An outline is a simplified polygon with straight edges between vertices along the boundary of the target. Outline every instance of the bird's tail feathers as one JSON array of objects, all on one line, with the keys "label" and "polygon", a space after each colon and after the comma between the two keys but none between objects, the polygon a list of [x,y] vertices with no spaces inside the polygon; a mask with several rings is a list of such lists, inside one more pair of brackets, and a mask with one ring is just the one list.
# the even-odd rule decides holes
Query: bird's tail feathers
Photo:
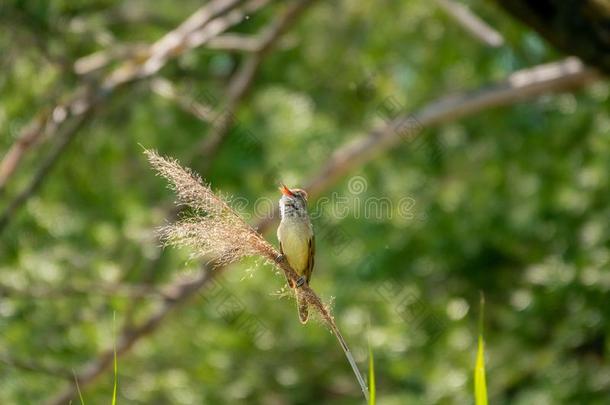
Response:
[{"label": "bird's tail feathers", "polygon": [[297,288],[295,296],[296,296],[297,305],[300,322],[303,324],[306,324],[308,320],[308,307],[307,300],[304,294],[301,290]]}]

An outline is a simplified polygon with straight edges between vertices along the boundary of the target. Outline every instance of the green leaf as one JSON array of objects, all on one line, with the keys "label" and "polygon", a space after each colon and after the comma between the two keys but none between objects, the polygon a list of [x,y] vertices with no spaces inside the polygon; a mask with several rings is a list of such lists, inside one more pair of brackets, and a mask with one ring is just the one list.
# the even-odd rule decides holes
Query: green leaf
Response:
[{"label": "green leaf", "polygon": [[374,365],[374,361],[373,354],[370,343],[369,341],[369,398],[369,405],[374,405],[375,403],[375,382]]},{"label": "green leaf", "polygon": [[113,392],[112,405],[116,405],[117,399],[118,372],[117,354],[116,345],[116,310],[113,314],[113,341],[114,363],[114,377]]},{"label": "green leaf", "polygon": [[488,405],[487,394],[485,372],[484,347],[483,330],[484,299],[483,293],[481,293],[479,322],[478,343],[477,355],[474,373],[474,383],[475,405]]},{"label": "green leaf", "polygon": [[73,369],[74,378],[78,395],[80,400],[81,405],[85,405],[84,399],[82,395],[82,393],[79,386],[78,381],[76,374]]}]

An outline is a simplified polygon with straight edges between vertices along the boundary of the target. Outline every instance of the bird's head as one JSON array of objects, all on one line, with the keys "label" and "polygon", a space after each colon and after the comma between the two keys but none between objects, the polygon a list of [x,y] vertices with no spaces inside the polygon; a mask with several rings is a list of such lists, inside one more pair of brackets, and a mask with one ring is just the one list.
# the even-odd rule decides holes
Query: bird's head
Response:
[{"label": "bird's head", "polygon": [[282,195],[279,202],[280,210],[282,217],[289,216],[303,216],[307,215],[307,193],[305,190],[297,188],[290,189],[285,184],[281,183],[279,189],[281,191]]}]

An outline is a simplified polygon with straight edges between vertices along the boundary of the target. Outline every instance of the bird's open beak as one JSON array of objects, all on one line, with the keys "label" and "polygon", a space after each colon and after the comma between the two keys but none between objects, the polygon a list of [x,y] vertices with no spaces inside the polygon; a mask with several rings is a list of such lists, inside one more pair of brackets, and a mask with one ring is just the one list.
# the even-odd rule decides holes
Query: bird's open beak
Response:
[{"label": "bird's open beak", "polygon": [[294,197],[294,194],[285,184],[281,183],[280,184],[279,190],[282,192],[283,195],[288,196]]}]

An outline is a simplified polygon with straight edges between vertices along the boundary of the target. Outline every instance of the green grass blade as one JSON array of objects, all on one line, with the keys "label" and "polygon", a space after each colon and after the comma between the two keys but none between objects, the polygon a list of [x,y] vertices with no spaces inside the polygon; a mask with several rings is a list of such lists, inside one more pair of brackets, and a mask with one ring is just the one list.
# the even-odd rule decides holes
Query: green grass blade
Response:
[{"label": "green grass blade", "polygon": [[78,379],[73,369],[73,373],[77,391],[80,401],[81,405],[85,405],[84,399],[78,383]]},{"label": "green grass blade", "polygon": [[116,405],[117,401],[118,372],[117,354],[116,345],[116,310],[113,314],[113,347],[114,359],[113,358],[114,365],[114,381],[113,392],[112,405]]},{"label": "green grass blade", "polygon": [[479,322],[478,345],[474,376],[475,405],[488,405],[485,371],[484,346],[483,331],[484,297],[482,293],[481,293]]},{"label": "green grass blade", "polygon": [[373,354],[370,343],[369,341],[369,398],[369,405],[375,405],[375,382],[374,365],[374,361]]}]

